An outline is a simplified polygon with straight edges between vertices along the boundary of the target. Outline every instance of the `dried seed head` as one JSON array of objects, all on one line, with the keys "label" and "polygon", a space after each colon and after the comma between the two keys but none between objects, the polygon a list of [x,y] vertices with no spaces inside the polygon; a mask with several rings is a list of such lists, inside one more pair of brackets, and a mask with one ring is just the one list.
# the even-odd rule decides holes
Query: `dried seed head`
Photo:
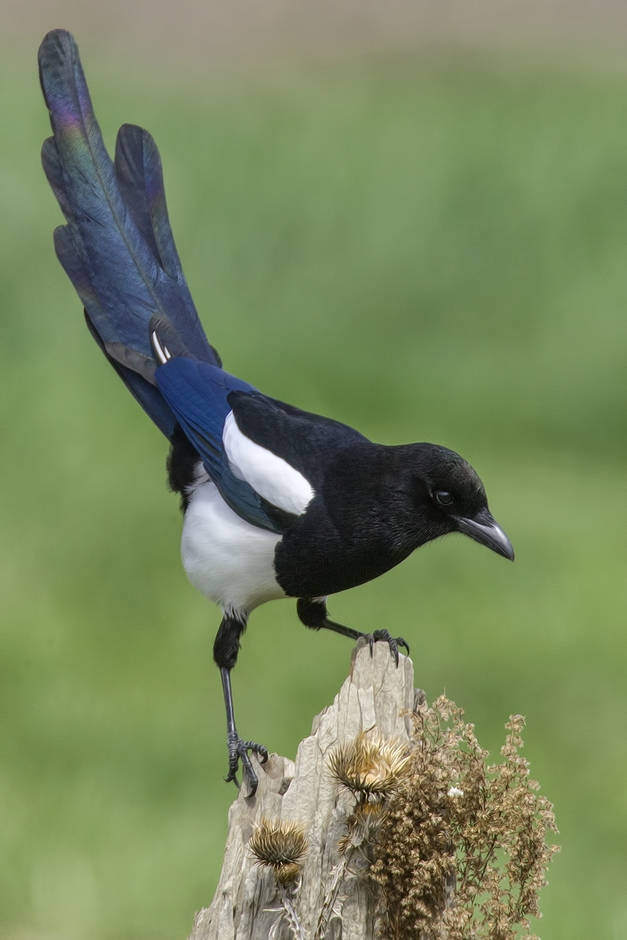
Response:
[{"label": "dried seed head", "polygon": [[300,871],[302,859],[307,849],[307,841],[303,827],[300,823],[293,821],[284,821],[272,822],[263,818],[260,824],[253,833],[248,845],[250,851],[259,863],[272,868],[277,879],[281,884],[286,885],[297,878]]},{"label": "dried seed head", "polygon": [[409,769],[410,751],[408,744],[398,740],[367,739],[363,731],[351,742],[337,748],[331,755],[328,761],[329,771],[334,780],[354,793],[365,795],[387,796],[397,789]]},{"label": "dried seed head", "polygon": [[274,868],[274,873],[277,881],[284,887],[286,887],[295,882],[299,875],[301,870],[301,865],[298,863],[288,863]]},{"label": "dried seed head", "polygon": [[502,762],[488,766],[488,755],[475,736],[472,726],[464,721],[462,710],[442,697],[430,708],[424,705],[414,714],[410,770],[400,788],[385,802],[383,818],[376,831],[369,877],[382,889],[386,937],[422,940],[445,937],[449,940],[512,940],[516,937],[537,940],[530,934],[529,917],[538,917],[538,894],[545,883],[546,869],[556,849],[550,842],[556,830],[551,804],[537,793],[537,785],[530,779],[528,763],[521,755],[523,719],[517,715],[509,719]]}]

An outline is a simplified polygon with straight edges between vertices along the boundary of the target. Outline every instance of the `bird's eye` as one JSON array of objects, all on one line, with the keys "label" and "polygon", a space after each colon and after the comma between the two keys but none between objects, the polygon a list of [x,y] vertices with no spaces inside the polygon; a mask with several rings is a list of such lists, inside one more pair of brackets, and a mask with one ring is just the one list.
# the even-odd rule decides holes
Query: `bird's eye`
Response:
[{"label": "bird's eye", "polygon": [[451,505],[453,502],[453,497],[451,493],[447,491],[439,491],[435,493],[435,498],[440,505],[447,506]]}]

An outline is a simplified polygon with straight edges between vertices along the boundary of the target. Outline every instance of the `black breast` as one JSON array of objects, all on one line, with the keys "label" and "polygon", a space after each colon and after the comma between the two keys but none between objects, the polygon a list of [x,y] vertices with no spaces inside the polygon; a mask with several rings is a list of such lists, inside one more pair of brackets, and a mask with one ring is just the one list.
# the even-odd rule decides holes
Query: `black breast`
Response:
[{"label": "black breast", "polygon": [[408,499],[403,477],[398,470],[392,449],[365,442],[356,442],[343,450],[328,468],[322,487],[303,515],[284,535],[275,552],[275,568],[278,581],[288,595],[299,597],[317,597],[342,591],[378,577],[407,557],[420,542],[408,509]]},{"label": "black breast", "polygon": [[275,566],[277,581],[290,597],[320,597],[346,590],[376,578],[406,558],[412,552],[412,547],[395,547],[383,536],[375,532],[366,538],[343,536],[331,522],[321,499],[316,497],[303,517],[285,534],[275,549]]}]

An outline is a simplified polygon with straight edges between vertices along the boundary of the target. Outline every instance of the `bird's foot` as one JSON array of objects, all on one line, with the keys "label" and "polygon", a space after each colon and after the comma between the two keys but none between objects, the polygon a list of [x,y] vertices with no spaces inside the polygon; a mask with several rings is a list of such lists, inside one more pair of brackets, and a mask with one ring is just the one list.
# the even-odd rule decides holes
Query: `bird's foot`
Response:
[{"label": "bird's foot", "polygon": [[236,733],[228,734],[227,741],[229,756],[229,772],[225,778],[226,782],[234,781],[239,788],[240,785],[236,776],[240,760],[242,765],[243,776],[250,788],[248,798],[255,795],[258,785],[258,780],[248,753],[250,751],[258,755],[262,764],[266,763],[269,755],[265,747],[253,741],[243,741]]},{"label": "bird's foot", "polygon": [[370,634],[365,635],[369,644],[371,656],[373,655],[374,647],[374,643],[378,641],[384,641],[388,643],[390,651],[395,660],[397,668],[399,664],[399,647],[404,647],[408,656],[410,651],[407,642],[401,637],[393,638],[387,630],[382,630],[377,630]]}]

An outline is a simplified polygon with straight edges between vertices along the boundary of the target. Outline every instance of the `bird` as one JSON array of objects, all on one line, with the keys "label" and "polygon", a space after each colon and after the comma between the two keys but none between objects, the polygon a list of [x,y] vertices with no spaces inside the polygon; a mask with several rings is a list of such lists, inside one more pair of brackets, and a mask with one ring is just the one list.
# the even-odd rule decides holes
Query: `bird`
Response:
[{"label": "bird", "polygon": [[190,582],[222,611],[212,655],[221,675],[226,714],[229,781],[238,782],[240,767],[251,797],[259,786],[252,755],[263,765],[269,756],[266,747],[240,736],[235,720],[231,678],[250,613],[261,604],[284,597],[295,599],[298,618],[307,628],[330,630],[354,640],[365,636],[369,643],[386,642],[398,665],[401,647],[409,653],[407,642],[383,629],[367,634],[329,619],[327,597],[372,580],[400,563],[420,546],[450,533],[462,533],[507,559],[515,559],[512,544],[489,510],[485,489],[474,468],[456,452],[432,443],[376,444],[345,423],[305,411],[269,396],[227,371],[203,329],[185,279],[169,223],[160,156],[151,134],[136,125],[123,124],[118,133],[113,161],[108,154],[93,109],[76,43],[70,32],[58,28],[45,35],[39,51],[40,79],[53,133],[42,145],[42,166],[66,221],[54,230],[55,253],[82,301],[87,327],[112,367],[170,444],[167,468],[170,488],[180,495],[183,513],[181,559]]}]

